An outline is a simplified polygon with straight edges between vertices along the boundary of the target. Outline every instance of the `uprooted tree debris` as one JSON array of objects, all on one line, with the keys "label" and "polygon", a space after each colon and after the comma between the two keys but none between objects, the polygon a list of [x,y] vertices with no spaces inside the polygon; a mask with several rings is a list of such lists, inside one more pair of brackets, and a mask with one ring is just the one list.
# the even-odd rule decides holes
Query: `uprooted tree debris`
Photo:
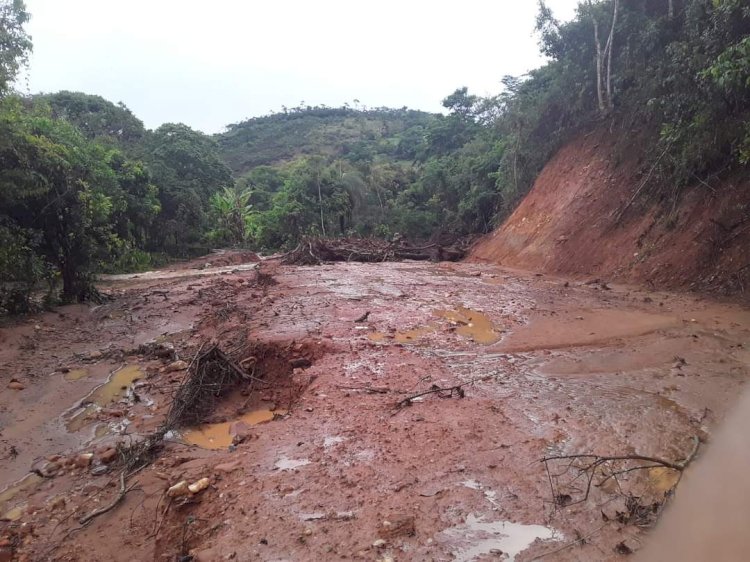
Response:
[{"label": "uprooted tree debris", "polygon": [[443,245],[437,242],[421,246],[412,246],[402,240],[387,241],[369,238],[364,239],[350,238],[335,239],[307,238],[302,240],[296,248],[282,257],[282,263],[289,265],[318,265],[323,262],[364,262],[369,263],[406,260],[429,261],[459,261],[466,255],[466,248],[458,244],[448,245]]},{"label": "uprooted tree debris", "polygon": [[108,505],[80,518],[78,530],[86,526],[97,517],[115,508],[135,485],[126,485],[127,480],[152,462],[162,447],[165,436],[172,431],[186,426],[200,424],[213,412],[217,400],[240,383],[260,380],[255,374],[255,368],[250,373],[244,370],[217,346],[213,345],[204,352],[202,345],[188,367],[187,376],[176,391],[171,406],[164,423],[155,431],[144,438],[129,444],[119,446],[118,451],[122,468],[119,477],[119,491],[113,500]]}]

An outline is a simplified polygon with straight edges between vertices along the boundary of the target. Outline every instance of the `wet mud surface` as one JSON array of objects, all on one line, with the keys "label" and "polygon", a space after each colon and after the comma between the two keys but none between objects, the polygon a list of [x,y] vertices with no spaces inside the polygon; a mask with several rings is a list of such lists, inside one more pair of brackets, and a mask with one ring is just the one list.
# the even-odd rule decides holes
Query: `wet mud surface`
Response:
[{"label": "wet mud surface", "polygon": [[[588,498],[566,465],[539,463],[542,457],[593,452],[600,455],[642,454],[679,462],[690,454],[694,437],[709,447],[711,436],[740,395],[750,374],[750,312],[738,306],[695,297],[548,277],[476,264],[385,263],[263,268],[275,280],[259,279],[256,267],[204,267],[199,277],[187,266],[184,275],[110,278],[102,286],[116,298],[102,307],[70,307],[0,327],[0,517],[0,550],[22,560],[176,560],[188,555],[197,560],[535,560],[616,560],[639,548],[649,529],[621,516],[629,497],[658,510],[679,475],[665,468],[636,471],[591,488]],[[110,451],[154,430],[162,422],[190,361],[207,341],[231,351],[258,380],[224,397],[207,425],[171,433],[155,461],[130,479],[135,486],[117,507],[82,526],[79,519],[117,497],[119,473]],[[208,477],[211,485],[192,496],[168,497],[169,486]],[[12,378],[21,383],[22,390],[6,389]]]}]

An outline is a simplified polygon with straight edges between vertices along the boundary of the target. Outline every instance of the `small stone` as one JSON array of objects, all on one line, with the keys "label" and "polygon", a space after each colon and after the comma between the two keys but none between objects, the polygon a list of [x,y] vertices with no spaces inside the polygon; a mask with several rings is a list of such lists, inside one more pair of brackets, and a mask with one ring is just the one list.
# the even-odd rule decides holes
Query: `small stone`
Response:
[{"label": "small stone", "polygon": [[172,372],[185,370],[189,367],[188,363],[182,360],[178,360],[173,362],[166,367],[165,372],[169,373]]},{"label": "small stone", "polygon": [[97,476],[105,474],[110,471],[110,467],[106,465],[102,464],[96,466],[91,468],[90,473],[95,476]]},{"label": "small stone", "polygon": [[178,497],[188,495],[190,494],[190,490],[188,489],[188,485],[187,481],[183,480],[172,486],[167,490],[167,497]]},{"label": "small stone", "polygon": [[384,548],[386,545],[386,541],[382,539],[376,539],[372,544],[373,547],[376,548]]},{"label": "small stone", "polygon": [[93,453],[83,453],[78,455],[75,459],[74,463],[76,467],[83,468],[88,468],[90,465],[94,456]]},{"label": "small stone", "polygon": [[45,478],[51,478],[55,476],[61,469],[61,465],[57,462],[53,462],[45,460],[39,461],[32,464],[31,471],[36,473],[40,475]]},{"label": "small stone", "polygon": [[102,357],[103,355],[101,351],[95,350],[96,351],[91,351],[88,355],[89,359],[98,359]]},{"label": "small stone", "polygon": [[303,534],[306,536],[311,536],[313,533],[312,529],[308,528],[306,529],[305,529]]},{"label": "small stone", "polygon": [[204,477],[188,486],[189,493],[196,494],[205,489],[209,486],[210,482],[209,478]]},{"label": "small stone", "polygon": [[18,381],[14,379],[8,384],[8,388],[12,390],[16,390],[18,391],[23,390],[25,389],[25,385]]},{"label": "small stone", "polygon": [[289,364],[292,369],[299,368],[308,368],[313,364],[310,360],[306,358],[296,358],[289,361]]},{"label": "small stone", "polygon": [[104,464],[109,464],[113,462],[117,459],[118,455],[117,450],[113,448],[107,448],[104,452],[100,453],[99,457],[99,461]]}]

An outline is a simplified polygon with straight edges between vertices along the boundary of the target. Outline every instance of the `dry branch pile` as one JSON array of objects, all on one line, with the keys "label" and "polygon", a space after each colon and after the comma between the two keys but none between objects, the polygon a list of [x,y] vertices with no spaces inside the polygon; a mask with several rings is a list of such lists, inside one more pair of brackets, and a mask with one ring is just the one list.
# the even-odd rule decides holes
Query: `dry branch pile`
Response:
[{"label": "dry branch pile", "polygon": [[188,369],[188,376],[178,389],[176,393],[166,419],[165,426],[170,429],[202,423],[214,410],[216,400],[221,397],[224,393],[250,377],[216,346],[212,346],[210,349],[197,355]]},{"label": "dry branch pile", "polygon": [[295,249],[284,256],[282,262],[288,265],[318,265],[323,262],[353,261],[358,262],[376,262],[410,260],[425,261],[457,261],[463,258],[466,250],[456,245],[446,246],[436,243],[420,246],[411,246],[402,240],[389,242],[384,240],[368,238],[366,239],[348,238],[335,239],[305,238]]}]

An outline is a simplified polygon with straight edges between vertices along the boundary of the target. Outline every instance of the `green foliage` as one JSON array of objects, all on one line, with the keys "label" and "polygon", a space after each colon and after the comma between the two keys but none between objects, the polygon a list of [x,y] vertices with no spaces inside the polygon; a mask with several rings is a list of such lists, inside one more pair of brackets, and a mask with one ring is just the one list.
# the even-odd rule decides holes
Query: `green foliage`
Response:
[{"label": "green foliage", "polygon": [[143,124],[123,103],[115,104],[106,100],[100,96],[86,94],[79,92],[62,91],[52,94],[34,96],[36,100],[48,105],[52,108],[52,114],[55,118],[67,120],[77,127],[82,133],[90,139],[96,139],[103,143],[112,144],[126,150],[134,150],[147,134]]},{"label": "green foliage", "polygon": [[31,41],[23,27],[30,19],[23,0],[0,0],[0,98],[7,93],[12,82],[16,77],[21,67],[27,63],[32,47]]},{"label": "green foliage", "polygon": [[307,156],[324,156],[328,158],[346,157],[350,160],[368,160],[383,152],[392,152],[397,145],[402,134],[412,128],[429,123],[435,117],[427,113],[406,109],[356,109],[346,106],[340,108],[300,106],[267,116],[250,119],[240,123],[229,125],[226,132],[217,137],[222,156],[236,175],[242,175],[259,166],[280,164]]},{"label": "green foliage", "polygon": [[0,310],[12,314],[26,313],[30,310],[33,290],[40,282],[51,275],[51,268],[38,253],[39,242],[39,235],[31,230],[23,230],[12,224],[0,224]]},{"label": "green foliage", "polygon": [[213,194],[210,201],[214,217],[215,229],[209,233],[209,238],[215,243],[233,246],[238,246],[245,242],[247,238],[248,223],[250,223],[251,211],[250,198],[252,193],[250,189],[231,188],[225,187],[224,189]]},{"label": "green foliage", "polygon": [[154,250],[164,250],[177,255],[184,255],[190,247],[202,242],[210,226],[209,211],[209,202],[213,194],[224,187],[232,184],[231,172],[219,155],[216,142],[210,137],[183,124],[164,124],[146,137],[145,145],[146,158],[154,184],[158,185],[161,210],[159,219],[150,232],[149,247]]},{"label": "green foliage", "polygon": [[[116,255],[127,241],[135,241],[133,220],[140,222],[148,218],[148,195],[153,193],[144,176],[115,149],[108,148],[88,140],[70,123],[52,118],[49,108],[34,104],[31,110],[25,110],[18,99],[6,98],[0,107],[0,135],[6,142],[0,145],[0,178],[2,207],[8,220],[21,229],[40,231],[42,242],[39,246],[47,261],[58,267],[63,281],[63,295],[66,300],[83,300],[91,294],[91,275],[98,265]],[[151,213],[157,208],[152,200]]]}]

